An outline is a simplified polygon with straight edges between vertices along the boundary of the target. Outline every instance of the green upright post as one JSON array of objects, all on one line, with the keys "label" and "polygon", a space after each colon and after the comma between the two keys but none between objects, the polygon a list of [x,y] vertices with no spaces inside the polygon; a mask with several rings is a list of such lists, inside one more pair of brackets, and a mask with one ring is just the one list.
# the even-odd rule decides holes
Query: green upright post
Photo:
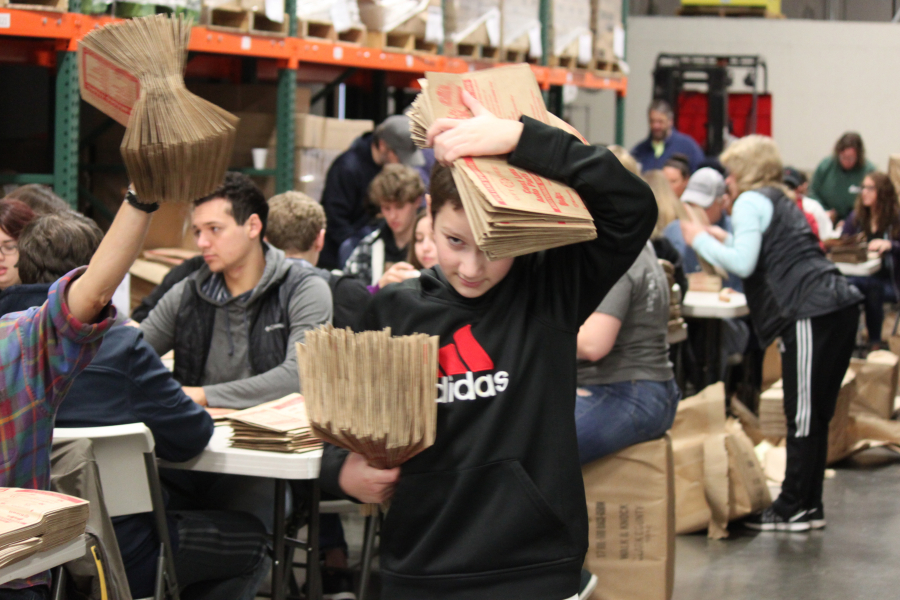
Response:
[{"label": "green upright post", "polygon": [[551,37],[553,22],[552,4],[553,0],[540,0],[540,6],[539,4],[541,25],[541,44],[542,50],[541,61],[541,65],[548,65],[551,54]]},{"label": "green upright post", "polygon": [[[290,68],[279,69],[278,82],[276,117],[277,136],[276,159],[276,192],[281,193],[295,189],[295,116],[296,81],[297,75],[296,69]],[[293,37],[297,35],[296,0],[285,0],[285,10],[289,19],[289,35]]]},{"label": "green upright post", "polygon": [[57,54],[57,63],[54,142],[54,192],[66,200],[73,209],[78,208],[78,178],[80,99],[77,62],[77,53],[64,51]]},{"label": "green upright post", "polygon": [[[616,105],[616,129],[615,138],[618,145],[624,145],[625,131],[625,96],[621,93],[617,92]],[[622,25],[625,37],[625,46],[623,50],[623,60],[627,59],[627,26],[629,7],[629,0],[622,0]]]}]

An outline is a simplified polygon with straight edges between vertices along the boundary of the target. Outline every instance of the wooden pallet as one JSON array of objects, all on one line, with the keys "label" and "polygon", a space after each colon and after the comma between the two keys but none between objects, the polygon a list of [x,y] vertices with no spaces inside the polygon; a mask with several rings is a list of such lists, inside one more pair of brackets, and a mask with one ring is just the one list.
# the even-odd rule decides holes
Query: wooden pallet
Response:
[{"label": "wooden pallet", "polygon": [[370,48],[387,50],[406,53],[437,54],[439,48],[438,44],[426,41],[425,39],[412,33],[394,32],[367,31],[365,45]]},{"label": "wooden pallet", "polygon": [[255,10],[251,15],[250,32],[255,35],[273,36],[282,37],[287,36],[289,31],[289,15],[285,14],[282,22],[272,21],[263,13]]},{"label": "wooden pallet", "polygon": [[331,22],[310,20],[304,20],[298,19],[298,35],[303,38],[333,42],[339,41],[349,43],[363,45],[366,40],[366,28],[362,25],[355,25],[343,32],[337,32],[335,27]]},{"label": "wooden pallet", "polygon": [[456,44],[450,43],[445,44],[445,51],[448,55],[471,59],[487,61],[497,61],[501,60],[501,48],[484,44],[465,42],[461,42]]},{"label": "wooden pallet", "polygon": [[232,7],[215,7],[203,6],[201,14],[201,19],[200,23],[209,29],[230,32],[249,33],[253,17],[253,11]]},{"label": "wooden pallet", "polygon": [[784,18],[783,14],[772,12],[763,7],[735,6],[682,6],[678,14],[682,16],[707,16],[730,17],[771,18]]},{"label": "wooden pallet", "polygon": [[0,7],[37,11],[62,12],[67,12],[69,8],[68,0],[28,0],[24,2],[20,2],[13,0],[0,0]]}]

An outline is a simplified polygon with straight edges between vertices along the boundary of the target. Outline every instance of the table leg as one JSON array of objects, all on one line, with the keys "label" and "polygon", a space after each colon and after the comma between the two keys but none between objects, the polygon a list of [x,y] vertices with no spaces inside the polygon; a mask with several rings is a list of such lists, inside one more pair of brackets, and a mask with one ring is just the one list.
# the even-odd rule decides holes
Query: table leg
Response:
[{"label": "table leg", "polygon": [[318,479],[312,479],[310,483],[310,505],[308,531],[307,580],[307,600],[321,600],[323,594],[319,556],[320,523],[319,518],[320,488]]},{"label": "table leg", "polygon": [[273,530],[273,551],[272,594],[272,600],[285,600],[286,594],[286,587],[285,568],[291,568],[290,564],[285,566],[285,546],[286,512],[285,500],[286,492],[286,481],[282,479],[275,479],[274,521]]}]

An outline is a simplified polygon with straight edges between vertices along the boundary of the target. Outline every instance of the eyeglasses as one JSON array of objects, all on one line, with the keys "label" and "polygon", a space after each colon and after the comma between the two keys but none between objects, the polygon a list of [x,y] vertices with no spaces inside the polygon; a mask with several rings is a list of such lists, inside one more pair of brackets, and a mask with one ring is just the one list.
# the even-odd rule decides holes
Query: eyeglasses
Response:
[{"label": "eyeglasses", "polygon": [[6,242],[1,244],[0,245],[0,255],[7,256],[11,256],[17,254],[18,250],[17,243],[15,242]]}]

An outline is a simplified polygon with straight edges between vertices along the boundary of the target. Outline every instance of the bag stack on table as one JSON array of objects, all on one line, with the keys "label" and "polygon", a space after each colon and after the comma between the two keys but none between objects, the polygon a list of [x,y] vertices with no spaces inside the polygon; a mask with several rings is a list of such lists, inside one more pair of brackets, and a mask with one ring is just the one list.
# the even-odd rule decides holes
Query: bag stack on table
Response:
[{"label": "bag stack on table", "polygon": [[313,436],[305,408],[304,399],[300,394],[292,394],[283,398],[240,411],[228,414],[225,418],[230,422],[233,432],[231,439],[231,447],[258,450],[291,453],[302,453],[321,448],[321,442]]},{"label": "bag stack on table", "polygon": [[89,513],[89,502],[81,499],[53,492],[18,488],[0,488],[0,568],[19,561],[36,553],[51,550],[75,539],[84,533]]},{"label": "bag stack on table", "polygon": [[[508,164],[505,156],[457,158],[452,167],[453,177],[479,248],[492,260],[517,256],[556,247],[595,239],[597,234],[591,215],[579,196],[572,188]],[[466,89],[494,114],[501,118],[518,120],[523,114],[549,125],[560,127],[584,140],[575,130],[547,112],[534,73],[528,65],[515,65],[462,74],[426,73],[426,79],[419,80],[423,90],[416,99],[410,113],[412,138],[421,147],[427,146],[426,131],[435,120],[446,117],[464,119],[472,116],[462,102],[462,90]]]}]

